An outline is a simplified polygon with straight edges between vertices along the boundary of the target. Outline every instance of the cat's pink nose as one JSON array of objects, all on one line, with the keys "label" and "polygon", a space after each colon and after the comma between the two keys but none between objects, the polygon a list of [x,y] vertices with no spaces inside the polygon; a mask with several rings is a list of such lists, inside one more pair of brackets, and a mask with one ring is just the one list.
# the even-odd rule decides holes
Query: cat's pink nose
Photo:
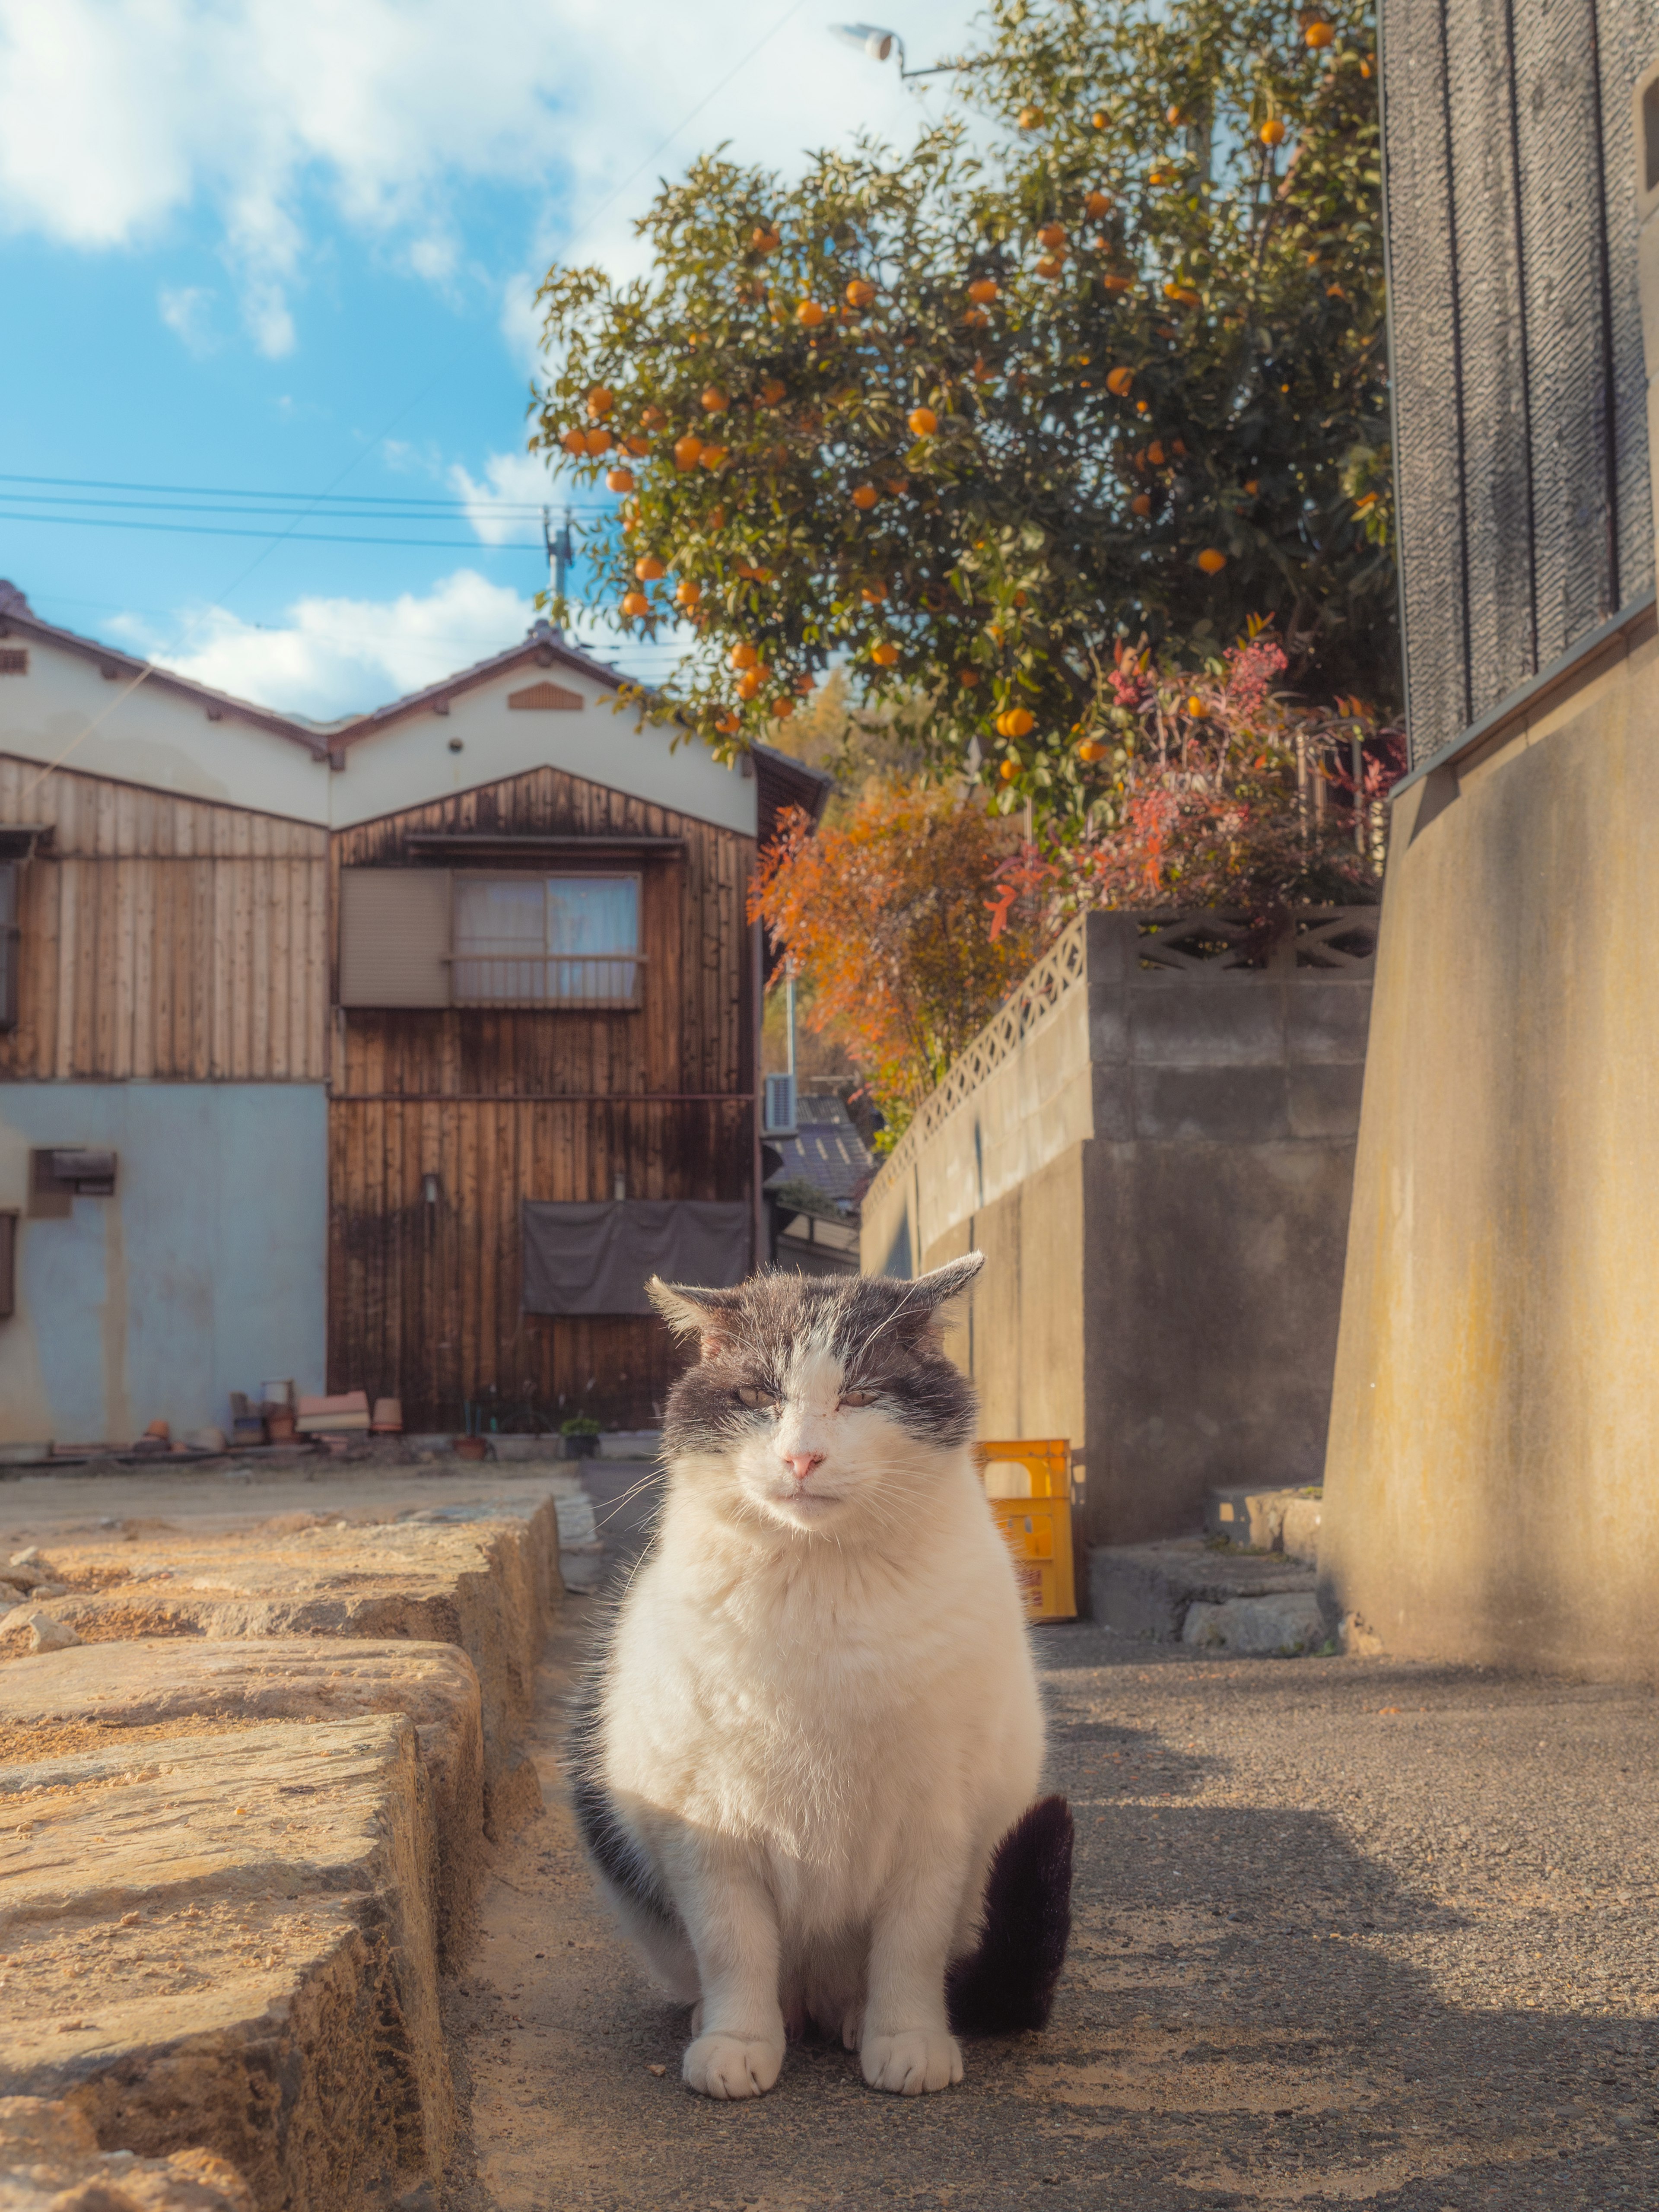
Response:
[{"label": "cat's pink nose", "polygon": [[823,1453],[811,1452],[792,1455],[782,1455],[784,1462],[794,1477],[798,1486],[804,1488],[813,1468],[823,1462]]}]

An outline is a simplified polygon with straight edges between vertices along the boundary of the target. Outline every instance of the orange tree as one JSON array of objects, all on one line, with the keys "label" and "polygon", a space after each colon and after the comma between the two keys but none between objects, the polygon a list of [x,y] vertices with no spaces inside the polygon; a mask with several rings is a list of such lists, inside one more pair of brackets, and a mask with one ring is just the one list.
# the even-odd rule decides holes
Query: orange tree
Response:
[{"label": "orange tree", "polygon": [[[870,782],[858,799],[815,831],[801,813],[787,817],[783,835],[763,854],[751,893],[751,913],[787,945],[792,967],[811,992],[809,1021],[815,1030],[833,1034],[849,1050],[895,1133],[1024,971],[1039,945],[1036,900],[1016,894],[998,897],[1000,872],[1018,850],[1012,824],[947,787],[915,781]],[[1006,924],[992,935],[987,913],[999,902]]]},{"label": "orange tree", "polygon": [[1114,647],[1146,642],[1167,666],[1212,662],[1252,613],[1272,617],[1286,643],[1291,681],[1316,693],[1387,690],[1394,670],[1375,68],[1364,0],[1326,0],[1301,12],[1262,0],[1000,0],[983,51],[964,57],[957,82],[992,126],[980,153],[956,125],[933,130],[901,159],[872,145],[817,157],[799,185],[713,157],[660,192],[640,226],[652,253],[647,275],[617,284],[593,269],[555,269],[544,287],[550,357],[532,440],[581,482],[605,481],[620,502],[591,541],[600,589],[626,628],[685,622],[693,643],[667,699],[720,752],[737,751],[837,663],[852,668],[868,698],[926,700],[927,744],[939,768],[991,783],[1004,809],[1029,803],[1057,836],[1078,835],[1114,786]]}]

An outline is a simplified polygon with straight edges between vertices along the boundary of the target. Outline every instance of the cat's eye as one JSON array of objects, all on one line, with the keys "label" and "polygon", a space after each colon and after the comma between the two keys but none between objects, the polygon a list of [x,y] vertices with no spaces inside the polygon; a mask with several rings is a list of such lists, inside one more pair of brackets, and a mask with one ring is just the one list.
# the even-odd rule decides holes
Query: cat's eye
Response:
[{"label": "cat's eye", "polygon": [[752,1409],[771,1409],[776,1407],[777,1399],[775,1393],[757,1386],[739,1386],[736,1394],[740,1402],[746,1407]]},{"label": "cat's eye", "polygon": [[842,1392],[839,1402],[842,1407],[867,1407],[874,1402],[877,1395],[872,1390]]}]

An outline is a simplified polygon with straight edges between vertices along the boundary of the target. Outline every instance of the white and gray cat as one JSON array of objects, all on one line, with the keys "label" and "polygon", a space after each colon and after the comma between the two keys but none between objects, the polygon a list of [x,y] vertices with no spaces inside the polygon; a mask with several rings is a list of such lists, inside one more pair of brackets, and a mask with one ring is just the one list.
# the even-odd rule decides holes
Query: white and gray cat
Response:
[{"label": "white and gray cat", "polygon": [[732,1291],[651,1285],[653,1300],[678,1332],[700,1339],[701,1356],[670,1394],[665,1430],[666,1498],[652,1547],[613,1614],[577,1711],[573,1761],[579,1822],[603,1887],[659,1984],[694,2008],[683,2077],[694,2090],[727,2100],[762,2094],[777,2081],[788,2036],[815,2027],[858,2050],[868,2084],[909,2095],[959,2082],[963,2065],[955,2032],[1007,2032],[1046,2021],[1068,1940],[1072,1821],[1063,1798],[1033,1802],[1044,1759],[1044,1722],[1016,1578],[969,1452],[975,1409],[970,1386],[941,1349],[940,1310],[983,1264],[976,1254],[914,1280],[761,1276]]}]

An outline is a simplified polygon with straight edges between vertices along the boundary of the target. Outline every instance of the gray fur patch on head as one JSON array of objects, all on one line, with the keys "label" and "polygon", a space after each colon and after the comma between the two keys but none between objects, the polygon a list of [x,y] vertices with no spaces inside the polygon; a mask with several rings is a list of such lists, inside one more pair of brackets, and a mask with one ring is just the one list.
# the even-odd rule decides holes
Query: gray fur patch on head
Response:
[{"label": "gray fur patch on head", "polygon": [[943,1448],[964,1444],[973,1435],[976,1407],[972,1385],[942,1351],[941,1310],[981,1272],[984,1256],[975,1251],[920,1278],[816,1278],[775,1272],[758,1275],[735,1289],[712,1291],[652,1281],[648,1294],[677,1334],[699,1336],[702,1358],[674,1384],[665,1412],[665,1447],[669,1453],[727,1450],[770,1418],[763,1408],[744,1403],[740,1392],[784,1395],[796,1352],[811,1342],[839,1361],[846,1389],[874,1392],[898,1427]]}]

